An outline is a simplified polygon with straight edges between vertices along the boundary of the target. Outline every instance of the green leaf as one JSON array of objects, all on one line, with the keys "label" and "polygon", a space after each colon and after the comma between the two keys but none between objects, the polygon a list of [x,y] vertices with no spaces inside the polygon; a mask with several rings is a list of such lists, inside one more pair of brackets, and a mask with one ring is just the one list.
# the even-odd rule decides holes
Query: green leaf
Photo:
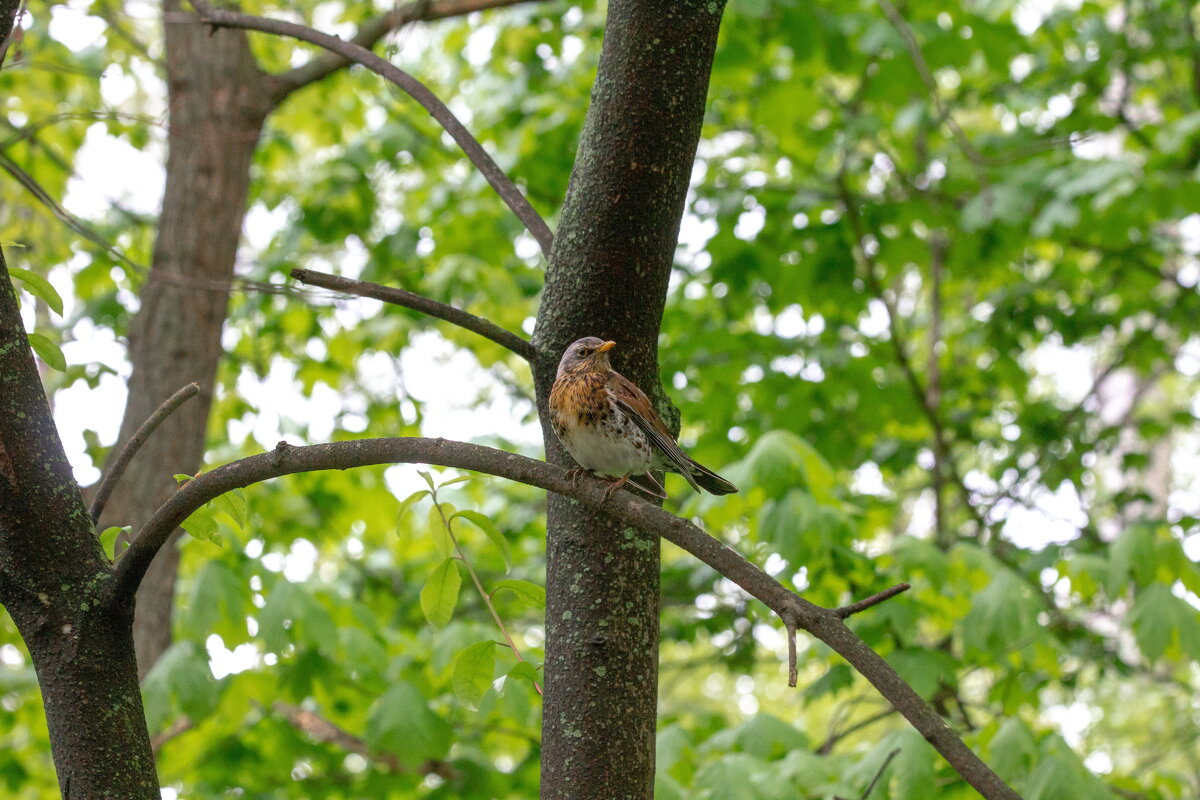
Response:
[{"label": "green leaf", "polygon": [[441,760],[447,756],[452,740],[452,727],[430,708],[427,700],[413,684],[402,681],[393,685],[372,707],[368,713],[365,734],[367,743],[373,751],[393,753],[406,768],[413,769],[430,760]]},{"label": "green leaf", "polygon": [[60,372],[65,372],[66,368],[65,358],[60,348],[53,342],[43,335],[36,333],[27,334],[30,346],[46,365]]},{"label": "green leaf", "polygon": [[1016,575],[1006,569],[997,572],[988,586],[974,596],[971,609],[963,621],[962,627],[964,644],[970,649],[985,653],[998,652],[1002,653],[1030,644],[1029,640],[1039,629],[1037,622],[1039,603]]},{"label": "green leaf", "polygon": [[520,678],[526,680],[536,687],[540,679],[537,669],[532,664],[527,661],[519,661],[508,671],[507,676],[510,678]]},{"label": "green leaf", "polygon": [[244,529],[248,516],[248,505],[240,491],[234,490],[218,497],[212,502],[232,519],[239,531]]},{"label": "green leaf", "polygon": [[762,762],[746,754],[732,753],[708,764],[695,775],[695,787],[708,790],[710,800],[761,800],[764,796],[758,789],[753,779],[755,771],[761,766]]},{"label": "green leaf", "polygon": [[989,763],[1001,777],[1007,781],[1012,782],[1027,775],[1037,756],[1037,744],[1032,732],[1022,720],[1016,717],[1006,718],[989,744]]},{"label": "green leaf", "polygon": [[504,536],[489,518],[477,511],[469,510],[455,512],[454,517],[466,519],[483,531],[492,542],[500,551],[506,566],[506,571],[511,568],[511,550]]},{"label": "green leaf", "polygon": [[63,316],[63,299],[47,279],[31,271],[9,266],[8,271],[10,275],[19,279],[24,282],[26,290],[44,301],[59,316]]},{"label": "green leaf", "polygon": [[127,533],[131,532],[131,526],[111,526],[103,530],[99,535],[99,540],[109,560],[112,561],[115,559],[115,542],[117,538],[122,532]]},{"label": "green leaf", "polygon": [[181,485],[189,481],[194,479],[195,476],[182,473],[174,474],[173,477],[179,485]]},{"label": "green leaf", "polygon": [[532,606],[545,608],[546,592],[544,587],[525,580],[515,579],[507,579],[497,582],[490,595],[494,597],[502,590],[507,590],[512,592]]},{"label": "green leaf", "polygon": [[438,489],[469,481],[480,476],[474,475],[464,475],[446,481],[439,485]]},{"label": "green leaf", "polygon": [[396,514],[397,526],[399,526],[401,521],[411,507],[425,497],[432,493],[428,490],[417,490],[400,502]]},{"label": "green leaf", "polygon": [[479,702],[492,684],[495,666],[495,642],[489,640],[473,644],[458,652],[454,660],[452,670],[452,685],[456,696],[463,704],[473,709],[478,707]]},{"label": "green leaf", "polygon": [[443,627],[451,620],[456,605],[461,584],[456,558],[447,558],[435,569],[429,580],[420,592],[420,605],[428,621],[436,627]]},{"label": "green leaf", "polygon": [[213,515],[211,507],[207,505],[198,509],[182,522],[180,526],[196,539],[210,542],[218,546],[223,546],[223,540],[218,531],[219,526]]},{"label": "green leaf", "polygon": [[437,490],[433,479],[430,473],[424,470],[418,470],[417,474],[425,480],[431,493]]},{"label": "green leaf", "polygon": [[811,746],[806,735],[795,727],[768,713],[760,713],[738,728],[734,739],[744,752],[764,760],[772,760],[778,758],[795,749]]},{"label": "green leaf", "polygon": [[200,570],[196,577],[186,605],[186,613],[183,617],[194,634],[201,638],[216,632],[224,637],[231,635],[244,635],[246,610],[249,602],[244,583],[232,569],[220,560],[209,560]]},{"label": "green leaf", "polygon": [[1200,613],[1184,600],[1174,595],[1170,587],[1164,584],[1154,584],[1139,591],[1129,616],[1129,623],[1141,650],[1149,661],[1154,662],[1166,655],[1175,658],[1185,654],[1194,659],[1200,659]]}]

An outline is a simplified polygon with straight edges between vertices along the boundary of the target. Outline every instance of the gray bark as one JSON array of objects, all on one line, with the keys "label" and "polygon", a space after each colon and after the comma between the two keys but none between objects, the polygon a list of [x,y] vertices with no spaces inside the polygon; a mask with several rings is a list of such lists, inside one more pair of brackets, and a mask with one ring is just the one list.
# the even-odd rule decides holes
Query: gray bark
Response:
[{"label": "gray bark", "polygon": [[[574,466],[547,423],[546,402],[559,356],[574,339],[587,335],[615,339],[614,366],[654,398],[665,419],[676,419],[658,382],[657,338],[701,123],[723,2],[616,0],[610,4],[601,60],[547,275],[533,340],[540,353],[535,378],[548,459],[555,463]],[[656,538],[552,493],[548,503],[546,651],[541,790],[543,798],[651,798],[653,790],[657,694],[659,546]]]}]

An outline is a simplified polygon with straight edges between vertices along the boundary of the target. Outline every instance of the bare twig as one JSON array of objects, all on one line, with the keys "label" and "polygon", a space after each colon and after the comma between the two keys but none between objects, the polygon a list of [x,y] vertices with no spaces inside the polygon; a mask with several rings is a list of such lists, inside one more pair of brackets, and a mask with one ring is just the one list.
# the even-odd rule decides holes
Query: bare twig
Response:
[{"label": "bare twig", "polygon": [[[478,11],[509,6],[531,0],[418,0],[397,6],[387,13],[372,18],[363,22],[349,42],[368,50],[391,32],[412,22],[437,20],[466,15]],[[276,105],[293,92],[318,81],[350,64],[353,61],[330,50],[308,62],[271,78],[273,98]]]},{"label": "bare twig", "polygon": [[196,725],[189,716],[184,715],[175,719],[172,724],[151,738],[151,747],[156,756],[165,744],[192,729]]},{"label": "bare twig", "polygon": [[137,452],[160,424],[181,405],[199,392],[199,385],[194,382],[181,388],[164,401],[138,429],[106,469],[97,488],[90,510],[93,523],[97,522],[114,488]]},{"label": "bare twig", "polygon": [[293,38],[314,44],[364,66],[400,88],[421,105],[454,140],[539,244],[544,255],[549,256],[554,236],[545,222],[511,180],[443,102],[418,80],[368,49],[299,24],[216,9],[203,0],[191,0],[203,22],[212,26],[252,30]]},{"label": "bare twig", "polygon": [[130,603],[153,558],[179,524],[201,506],[227,492],[279,476],[325,469],[343,469],[390,463],[424,463],[491,474],[551,491],[603,512],[621,522],[666,539],[710,566],[778,614],[785,625],[804,629],[843,657],[879,691],[986,800],[1019,800],[1019,796],[977,757],[945,722],[882,657],[846,626],[837,609],[823,608],[803,599],[746,559],[692,523],[626,492],[606,497],[608,482],[587,478],[573,484],[564,468],[480,445],[438,439],[388,438],[344,441],[299,447],[281,443],[274,451],[242,459],[205,472],[185,484],[151,516],[126,551],[103,590],[103,602],[115,610]]},{"label": "bare twig", "polygon": [[905,582],[898,584],[855,603],[835,609],[836,614],[843,619],[847,618],[888,600],[910,589],[911,585]]},{"label": "bare twig", "polygon": [[788,648],[788,686],[792,688],[797,687],[798,675],[796,635],[796,624],[793,622],[787,622],[785,626]]},{"label": "bare twig", "polygon": [[293,269],[291,275],[301,283],[374,299],[412,309],[451,323],[480,335],[502,346],[532,363],[536,359],[537,351],[532,343],[484,318],[479,317],[457,308],[405,290],[304,269]]},{"label": "bare twig", "polygon": [[[438,499],[436,489],[431,489],[431,494],[434,505],[459,558],[466,568],[476,588],[510,649],[518,661],[525,661],[494,606],[490,594],[486,591],[460,543],[455,535]],[[535,679],[533,685],[539,696],[543,694],[541,686]]]},{"label": "bare twig", "polygon": [[839,731],[831,732],[820,748],[816,751],[818,755],[827,755],[832,752],[833,748],[839,741],[896,713],[895,708],[888,708],[864,719],[858,721]]},{"label": "bare twig", "polygon": [[867,800],[873,790],[887,769],[893,759],[901,752],[899,748],[894,748],[886,757],[870,783],[866,788],[858,800]]},{"label": "bare twig", "polygon": [[64,208],[29,174],[7,156],[0,152],[0,169],[6,172],[26,189],[56,217],[72,230],[102,249],[110,256],[124,264],[140,271],[146,269],[131,260],[118,248],[69,211]]}]

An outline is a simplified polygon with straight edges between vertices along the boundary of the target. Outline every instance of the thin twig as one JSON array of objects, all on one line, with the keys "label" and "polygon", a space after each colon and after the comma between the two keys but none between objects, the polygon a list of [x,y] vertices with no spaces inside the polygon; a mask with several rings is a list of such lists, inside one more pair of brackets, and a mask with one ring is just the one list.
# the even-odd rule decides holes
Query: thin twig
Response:
[{"label": "thin twig", "polygon": [[172,724],[152,737],[151,740],[151,751],[157,755],[163,746],[170,741],[195,727],[194,721],[188,716],[184,715],[176,718]]},{"label": "thin twig", "polygon": [[214,26],[258,31],[293,38],[311,43],[333,52],[376,73],[401,89],[420,104],[454,140],[539,244],[544,256],[549,257],[553,235],[543,219],[532,207],[522,193],[447,106],[422,83],[390,62],[366,48],[299,24],[216,9],[203,0],[191,0],[204,23]]},{"label": "thin twig", "polygon": [[405,290],[304,269],[293,269],[290,275],[305,284],[370,298],[412,309],[456,325],[485,337],[533,363],[538,355],[532,343],[488,320],[454,307]]},{"label": "thin twig", "polygon": [[785,625],[788,648],[788,668],[789,672],[788,685],[791,688],[796,688],[798,680],[797,649],[796,640],[796,623],[789,621]]},{"label": "thin twig", "polygon": [[112,463],[106,468],[98,486],[90,510],[93,523],[97,522],[115,486],[138,451],[161,423],[181,405],[199,392],[199,384],[194,382],[181,388],[164,401],[145,421],[128,441]]},{"label": "thin twig", "polygon": [[[450,522],[447,518],[437,497],[436,489],[432,489],[431,494],[434,505],[460,560],[466,568],[474,584],[511,651],[519,662],[525,661],[494,606],[491,597],[484,587],[452,529]],[[534,679],[533,684],[539,696],[543,694],[540,684]]]},{"label": "thin twig", "polygon": [[478,445],[441,439],[385,438],[352,440],[305,446],[280,445],[272,452],[244,458],[203,473],[183,485],[142,527],[102,589],[102,601],[108,609],[122,609],[130,603],[151,562],[179,524],[202,505],[229,491],[288,474],[396,463],[424,463],[491,474],[551,491],[605,513],[622,523],[661,537],[692,554],[778,614],[785,624],[804,629],[843,657],[881,693],[973,788],[988,800],[1019,800],[1019,795],[970,750],[962,740],[884,658],[847,627],[837,610],[815,605],[791,591],[754,564],[689,521],[626,492],[606,497],[607,481],[586,478],[572,484],[566,469],[518,455]]},{"label": "thin twig", "polygon": [[872,780],[858,800],[866,800],[869,796],[894,758],[901,752],[900,748],[894,748],[887,756]]},{"label": "thin twig", "polygon": [[883,591],[849,605],[837,608],[835,611],[840,618],[844,619],[888,600],[910,589],[912,585],[902,582]]},{"label": "thin twig", "polygon": [[[531,0],[417,0],[396,7],[388,12],[364,21],[349,42],[369,50],[389,33],[410,23],[421,21],[431,21],[461,16],[479,11],[510,6]],[[273,101],[277,105],[294,91],[316,82],[350,64],[351,60],[332,51],[328,51],[310,61],[273,77]]]},{"label": "thin twig", "polygon": [[839,741],[896,713],[895,709],[890,707],[852,724],[842,730],[831,732],[820,748],[816,751],[818,755],[827,755],[832,752],[833,748]]}]

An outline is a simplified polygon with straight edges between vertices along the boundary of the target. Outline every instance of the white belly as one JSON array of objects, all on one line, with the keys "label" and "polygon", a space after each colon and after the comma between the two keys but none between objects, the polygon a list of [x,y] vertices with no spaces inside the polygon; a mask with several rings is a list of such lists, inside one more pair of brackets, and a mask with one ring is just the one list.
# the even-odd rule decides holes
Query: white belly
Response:
[{"label": "white belly", "polygon": [[602,475],[621,477],[631,473],[640,475],[651,467],[652,449],[642,432],[618,410],[614,409],[615,413],[596,427],[584,427],[577,424],[570,424],[560,437],[566,449],[581,467]]}]

